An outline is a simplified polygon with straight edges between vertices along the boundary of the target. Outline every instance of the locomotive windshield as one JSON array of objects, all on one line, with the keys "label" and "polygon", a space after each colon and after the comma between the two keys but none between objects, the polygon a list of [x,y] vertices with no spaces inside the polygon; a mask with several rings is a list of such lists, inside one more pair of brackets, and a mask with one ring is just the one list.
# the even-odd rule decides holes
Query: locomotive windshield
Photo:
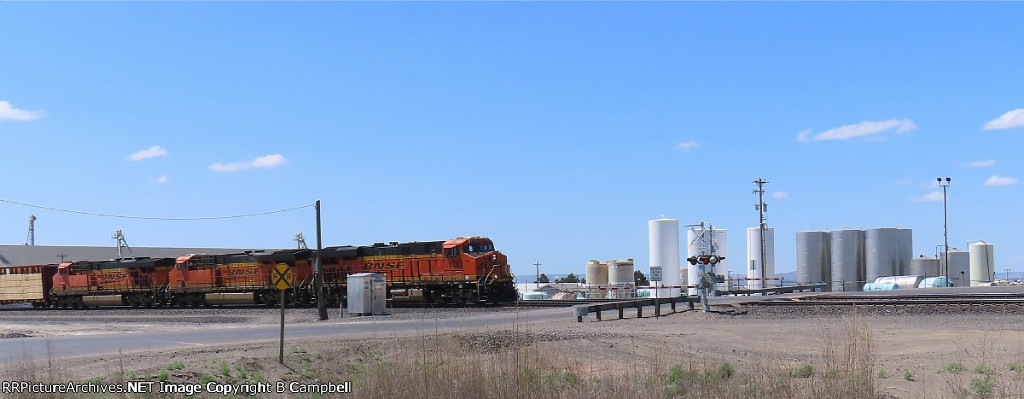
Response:
[{"label": "locomotive windshield", "polygon": [[494,250],[493,244],[467,244],[465,247],[465,252],[488,252]]}]

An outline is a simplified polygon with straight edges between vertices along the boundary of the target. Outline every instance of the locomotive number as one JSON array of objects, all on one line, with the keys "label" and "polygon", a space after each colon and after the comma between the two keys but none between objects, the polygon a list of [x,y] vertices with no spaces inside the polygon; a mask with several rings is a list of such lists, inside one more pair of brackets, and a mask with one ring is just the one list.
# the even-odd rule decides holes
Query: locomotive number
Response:
[{"label": "locomotive number", "polygon": [[364,265],[364,270],[376,270],[395,269],[402,268],[402,262],[369,262]]}]

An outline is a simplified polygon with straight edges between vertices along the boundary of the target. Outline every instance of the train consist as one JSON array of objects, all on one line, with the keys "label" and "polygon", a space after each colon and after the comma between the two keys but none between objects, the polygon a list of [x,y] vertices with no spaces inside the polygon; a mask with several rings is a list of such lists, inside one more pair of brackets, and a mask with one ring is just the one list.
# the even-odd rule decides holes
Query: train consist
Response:
[{"label": "train consist", "polygon": [[[315,305],[318,295],[314,283],[315,250],[299,249],[269,252],[257,251],[223,255],[194,254],[176,258],[133,258],[104,261],[79,261],[56,264],[6,267],[0,268],[0,303],[29,303],[38,308],[82,308],[106,306],[160,307],[165,306],[194,307],[221,304],[279,304],[280,294],[271,281],[271,272],[279,264],[289,265],[295,280],[293,286],[285,292],[285,303],[298,306]],[[341,246],[324,248],[320,255],[323,285],[321,294],[329,305],[337,306],[346,302],[348,274],[364,272],[380,273],[387,277],[388,298],[395,302],[425,303],[443,305],[465,305],[512,302],[517,299],[513,278],[505,255],[495,249],[492,240],[482,237],[461,237],[445,241],[375,244],[371,246]]]}]

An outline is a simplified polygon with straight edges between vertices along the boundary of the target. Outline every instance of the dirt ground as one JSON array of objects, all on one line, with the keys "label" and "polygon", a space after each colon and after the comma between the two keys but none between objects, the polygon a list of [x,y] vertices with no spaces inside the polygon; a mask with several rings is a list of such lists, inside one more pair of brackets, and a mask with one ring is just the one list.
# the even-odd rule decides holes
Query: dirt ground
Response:
[{"label": "dirt ground", "polygon": [[[58,376],[54,377],[53,364],[29,366],[25,364],[7,365],[5,374],[32,373],[32,378],[55,378],[62,381],[156,379],[172,382],[227,381],[318,381],[319,369],[334,367],[357,369],[370,359],[401,352],[401,348],[454,345],[465,351],[484,353],[504,350],[518,345],[585,363],[588,371],[598,376],[629,368],[659,370],[676,364],[691,369],[714,368],[727,361],[740,370],[757,368],[769,363],[786,367],[817,365],[813,372],[820,374],[824,348],[829,345],[828,337],[841,337],[844,326],[860,326],[869,332],[875,358],[876,384],[883,396],[902,398],[958,397],[971,394],[972,381],[991,373],[999,384],[1016,384],[1024,375],[1024,310],[972,308],[906,311],[900,308],[794,310],[771,308],[751,308],[740,314],[681,312],[658,318],[614,320],[610,311],[600,323],[592,317],[578,324],[568,308],[564,319],[536,324],[512,324],[484,329],[397,334],[355,338],[329,338],[288,344],[285,366],[277,364],[277,342],[230,347],[208,347],[156,353],[135,353],[57,361]],[[78,312],[0,312],[0,342],[30,336],[119,333],[155,329],[237,328],[277,323],[277,314],[273,309],[209,310],[127,311],[110,310]],[[478,310],[452,309],[398,309],[385,319],[475,317],[488,312],[532,312],[525,308]],[[309,317],[289,316],[291,323],[314,323]]]}]

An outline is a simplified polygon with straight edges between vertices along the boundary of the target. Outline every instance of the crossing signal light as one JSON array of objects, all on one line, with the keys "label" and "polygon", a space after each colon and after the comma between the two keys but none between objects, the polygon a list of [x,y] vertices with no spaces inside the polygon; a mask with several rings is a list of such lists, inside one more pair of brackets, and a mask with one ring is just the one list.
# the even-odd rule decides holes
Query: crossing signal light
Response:
[{"label": "crossing signal light", "polygon": [[693,256],[690,257],[686,260],[692,265],[696,265],[696,264],[698,261],[697,257]]}]

